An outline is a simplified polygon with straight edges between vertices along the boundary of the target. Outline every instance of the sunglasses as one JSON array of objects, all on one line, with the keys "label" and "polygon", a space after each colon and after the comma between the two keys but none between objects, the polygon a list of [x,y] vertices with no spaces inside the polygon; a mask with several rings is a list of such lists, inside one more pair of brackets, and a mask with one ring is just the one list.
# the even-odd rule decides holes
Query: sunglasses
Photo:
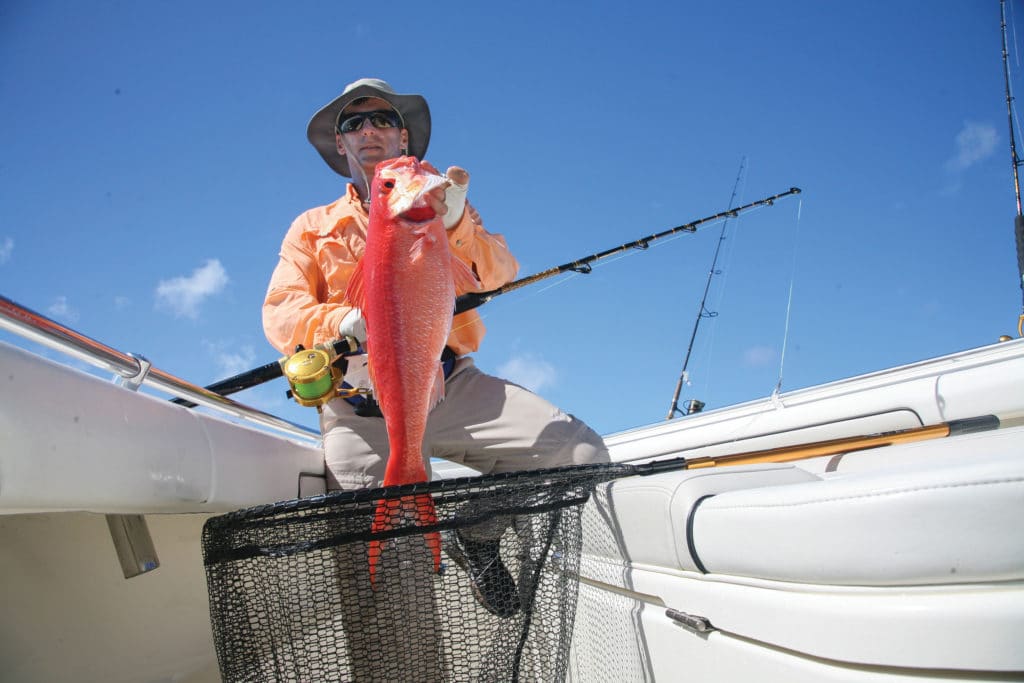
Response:
[{"label": "sunglasses", "polygon": [[337,125],[337,130],[341,133],[349,133],[359,131],[367,119],[376,129],[384,129],[401,127],[402,121],[398,113],[392,110],[378,110],[374,111],[353,113],[348,115],[342,114]]}]

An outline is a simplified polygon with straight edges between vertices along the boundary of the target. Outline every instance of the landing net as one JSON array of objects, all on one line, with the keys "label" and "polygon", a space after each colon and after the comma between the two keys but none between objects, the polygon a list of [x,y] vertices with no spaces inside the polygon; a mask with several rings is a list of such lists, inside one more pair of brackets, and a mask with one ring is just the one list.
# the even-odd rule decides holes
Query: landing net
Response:
[{"label": "landing net", "polygon": [[[223,681],[565,681],[578,594],[582,508],[598,483],[633,473],[630,465],[598,464],[433,482],[428,484],[334,493],[243,510],[207,520],[202,536],[215,644]],[[433,501],[436,523],[419,522],[415,515],[399,516],[392,528],[370,531],[381,500],[409,506],[426,497]],[[463,565],[476,569],[465,557],[500,559],[515,586],[493,581],[473,582]],[[440,573],[435,571],[430,539],[440,531],[442,549]],[[372,582],[368,557],[377,556]]]}]

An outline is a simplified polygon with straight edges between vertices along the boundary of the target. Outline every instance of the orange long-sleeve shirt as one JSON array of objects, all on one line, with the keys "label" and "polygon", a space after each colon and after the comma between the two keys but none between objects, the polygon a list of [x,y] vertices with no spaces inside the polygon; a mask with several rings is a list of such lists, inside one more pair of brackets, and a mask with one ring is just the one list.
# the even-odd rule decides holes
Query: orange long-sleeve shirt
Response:
[{"label": "orange long-sleeve shirt", "polygon": [[[279,261],[272,275],[263,307],[263,322],[265,334],[272,345],[284,354],[292,353],[297,343],[308,347],[338,338],[340,321],[353,307],[344,299],[347,284],[358,261],[364,255],[369,216],[353,186],[349,183],[346,195],[331,204],[306,211],[295,220],[283,240]],[[447,232],[452,253],[472,268],[485,290],[495,289],[513,280],[519,268],[502,235],[489,233],[471,219],[467,209],[459,223]],[[447,344],[459,355],[476,351],[485,333],[485,328],[477,312],[473,310],[456,315]]]}]

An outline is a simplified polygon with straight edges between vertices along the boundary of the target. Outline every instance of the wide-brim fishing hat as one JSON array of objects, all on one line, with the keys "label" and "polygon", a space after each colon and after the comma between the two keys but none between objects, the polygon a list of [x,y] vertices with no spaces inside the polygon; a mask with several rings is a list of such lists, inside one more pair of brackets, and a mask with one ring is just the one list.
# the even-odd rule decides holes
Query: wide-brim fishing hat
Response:
[{"label": "wide-brim fishing hat", "polygon": [[360,98],[371,97],[385,100],[399,113],[408,132],[408,152],[422,161],[429,143],[431,128],[430,112],[426,100],[419,94],[399,94],[385,81],[374,78],[363,78],[347,85],[342,94],[319,110],[311,119],[307,128],[307,137],[327,164],[342,176],[351,177],[347,155],[338,154],[336,139],[336,127],[339,115],[348,105]]}]

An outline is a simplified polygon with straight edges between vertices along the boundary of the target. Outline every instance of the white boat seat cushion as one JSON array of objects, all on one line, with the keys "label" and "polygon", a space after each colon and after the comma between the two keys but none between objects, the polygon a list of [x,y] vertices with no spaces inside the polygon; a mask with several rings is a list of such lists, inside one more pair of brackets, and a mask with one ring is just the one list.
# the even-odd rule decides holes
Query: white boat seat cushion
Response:
[{"label": "white boat seat cushion", "polygon": [[788,464],[768,464],[741,468],[733,467],[695,469],[621,479],[601,486],[584,512],[587,517],[583,528],[611,528],[615,547],[609,548],[603,534],[584,535],[584,554],[619,562],[623,559],[634,564],[646,564],[673,569],[699,570],[688,548],[687,527],[690,514],[700,499],[732,490],[819,480],[818,476]]},{"label": "white boat seat cushion", "polygon": [[[1019,452],[1020,429],[1005,430],[865,451],[875,467],[835,474],[813,482],[730,491],[703,500],[693,514],[690,543],[707,572],[803,583],[876,586],[946,584],[1024,579],[1024,454]],[[897,465],[882,468],[877,461],[889,455]]]}]

